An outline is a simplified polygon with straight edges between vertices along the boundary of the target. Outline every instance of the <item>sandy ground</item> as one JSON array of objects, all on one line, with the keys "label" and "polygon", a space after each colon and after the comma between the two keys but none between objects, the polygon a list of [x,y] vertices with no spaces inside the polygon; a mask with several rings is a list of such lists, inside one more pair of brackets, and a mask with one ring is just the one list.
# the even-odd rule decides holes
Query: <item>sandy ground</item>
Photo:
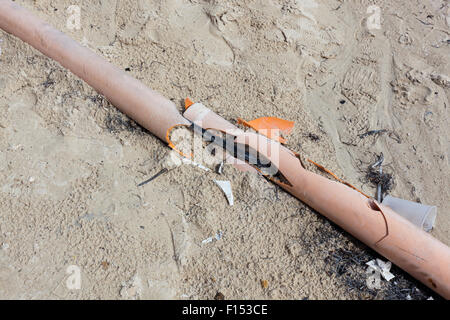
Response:
[{"label": "sandy ground", "polygon": [[[394,266],[395,280],[381,282],[381,288],[373,291],[366,286],[366,263],[378,255],[286,193],[256,175],[239,172],[227,165],[222,176],[186,164],[142,187],[135,186],[160,170],[169,152],[165,145],[119,112],[82,81],[22,42],[0,31],[0,298],[43,299],[213,299],[219,292],[227,299],[404,299],[438,298],[435,294]],[[287,146],[322,164],[372,196],[376,190],[364,179],[366,167],[383,151],[387,170],[395,177],[391,195],[438,206],[437,226],[431,234],[450,246],[449,187],[449,64],[450,14],[447,1],[423,0],[340,0],[252,0],[236,1],[166,0],[128,1],[22,0],[18,2],[177,103],[181,111],[185,96],[201,102],[234,123],[237,117],[251,119],[263,116],[276,116],[297,122]],[[236,204],[230,207],[213,180],[231,180]],[[80,5],[81,30],[67,29],[68,6]],[[380,8],[381,29],[368,28],[373,13],[366,12],[371,4]],[[80,271],[81,286],[78,291],[66,283],[73,275],[70,266]],[[201,241],[223,231],[222,239],[204,245]],[[367,131],[386,128],[385,134],[359,137]]]}]

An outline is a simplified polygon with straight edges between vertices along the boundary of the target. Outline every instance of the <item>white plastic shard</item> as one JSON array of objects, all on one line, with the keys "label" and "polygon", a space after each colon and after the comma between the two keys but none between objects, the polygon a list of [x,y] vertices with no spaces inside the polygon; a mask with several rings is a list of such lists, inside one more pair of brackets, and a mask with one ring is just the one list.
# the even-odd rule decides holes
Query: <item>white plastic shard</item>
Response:
[{"label": "white plastic shard", "polygon": [[233,206],[234,202],[234,198],[233,196],[232,189],[230,181],[226,181],[214,180],[216,184],[220,187],[226,196],[229,204],[231,206]]},{"label": "white plastic shard", "polygon": [[202,165],[191,160],[187,158],[182,158],[182,162],[185,164],[192,165],[201,169],[205,171],[210,171],[210,169]]},{"label": "white plastic shard", "polygon": [[214,240],[217,241],[221,239],[223,235],[223,233],[224,232],[220,231],[213,237],[210,237],[202,241],[202,244],[205,244],[213,242]]},{"label": "white plastic shard", "polygon": [[164,162],[165,168],[166,168],[170,170],[179,167],[184,164],[187,165],[191,165],[199,168],[205,171],[210,171],[210,169],[202,165],[182,156],[175,151],[173,149],[165,158]]},{"label": "white plastic shard", "polygon": [[386,281],[390,281],[391,280],[395,277],[390,271],[392,264],[390,261],[385,262],[379,259],[375,259],[377,260],[372,260],[366,263],[369,267],[380,273]]}]

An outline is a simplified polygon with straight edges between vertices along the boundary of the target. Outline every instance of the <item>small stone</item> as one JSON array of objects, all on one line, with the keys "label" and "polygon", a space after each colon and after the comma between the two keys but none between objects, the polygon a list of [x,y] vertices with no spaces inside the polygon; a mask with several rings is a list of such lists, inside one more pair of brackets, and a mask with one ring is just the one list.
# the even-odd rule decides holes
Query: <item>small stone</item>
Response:
[{"label": "small stone", "polygon": [[217,292],[214,298],[214,300],[223,300],[225,299],[224,295],[220,292]]},{"label": "small stone", "polygon": [[269,282],[266,280],[261,280],[261,285],[263,289],[267,289],[269,285]]},{"label": "small stone", "polygon": [[110,265],[109,262],[105,261],[101,262],[101,263],[103,270],[107,270],[107,269],[109,266]]}]

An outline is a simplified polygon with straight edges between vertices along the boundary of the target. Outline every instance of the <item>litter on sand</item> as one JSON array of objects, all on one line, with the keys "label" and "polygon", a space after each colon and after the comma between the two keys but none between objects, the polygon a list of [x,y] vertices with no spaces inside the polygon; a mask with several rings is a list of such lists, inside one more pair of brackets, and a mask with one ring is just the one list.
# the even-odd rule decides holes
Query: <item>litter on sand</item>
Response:
[{"label": "litter on sand", "polygon": [[217,241],[221,239],[223,235],[223,233],[224,232],[220,231],[215,235],[216,236],[210,237],[202,241],[202,244],[205,244],[213,242],[214,240]]},{"label": "litter on sand", "polygon": [[192,165],[201,169],[205,171],[210,171],[210,169],[202,165],[191,160],[187,158],[182,158],[182,163],[185,164]]},{"label": "litter on sand", "polygon": [[147,184],[155,179],[161,175],[169,171],[168,170],[167,168],[166,168],[164,168],[161,170],[153,176],[147,180],[138,184],[137,186],[140,187],[146,184]]},{"label": "litter on sand", "polygon": [[234,198],[233,195],[230,181],[226,181],[214,180],[216,184],[220,187],[226,196],[229,204],[231,206],[233,206],[234,202]]},{"label": "litter on sand", "polygon": [[391,280],[395,277],[390,271],[392,264],[390,261],[385,262],[379,259],[375,259],[377,260],[372,260],[366,263],[369,267],[376,271],[380,273],[386,281],[390,281]]},{"label": "litter on sand", "polygon": [[418,227],[422,229],[427,232],[430,232],[434,228],[436,220],[437,214],[437,208],[436,206],[419,203],[397,198],[387,195],[383,200],[382,204],[389,207],[403,217]]},{"label": "litter on sand", "polygon": [[286,136],[291,133],[295,123],[294,122],[274,117],[263,117],[250,121],[246,121],[239,118],[237,119],[238,123],[250,128],[251,128],[260,133],[263,134],[269,138],[280,142],[284,144],[288,141],[279,134]]},{"label": "litter on sand", "polygon": [[217,165],[216,171],[218,174],[222,174],[223,172],[224,162],[222,161],[221,163]]}]

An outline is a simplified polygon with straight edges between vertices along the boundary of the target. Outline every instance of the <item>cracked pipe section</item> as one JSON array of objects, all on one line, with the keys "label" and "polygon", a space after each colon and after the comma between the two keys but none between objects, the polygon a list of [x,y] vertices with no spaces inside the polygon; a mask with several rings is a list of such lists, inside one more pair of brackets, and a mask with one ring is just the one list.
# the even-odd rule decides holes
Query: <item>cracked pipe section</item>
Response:
[{"label": "cracked pipe section", "polygon": [[[450,248],[441,242],[396,213],[389,208],[378,203],[374,200],[366,198],[356,191],[340,183],[332,181],[303,168],[298,158],[285,148],[280,145],[279,170],[292,186],[274,181],[287,191],[332,221],[432,289],[447,299],[450,299]],[[251,137],[254,133],[247,133],[237,137],[237,142],[245,144],[247,140],[250,146],[270,159],[269,143],[253,144],[257,140]]]}]

